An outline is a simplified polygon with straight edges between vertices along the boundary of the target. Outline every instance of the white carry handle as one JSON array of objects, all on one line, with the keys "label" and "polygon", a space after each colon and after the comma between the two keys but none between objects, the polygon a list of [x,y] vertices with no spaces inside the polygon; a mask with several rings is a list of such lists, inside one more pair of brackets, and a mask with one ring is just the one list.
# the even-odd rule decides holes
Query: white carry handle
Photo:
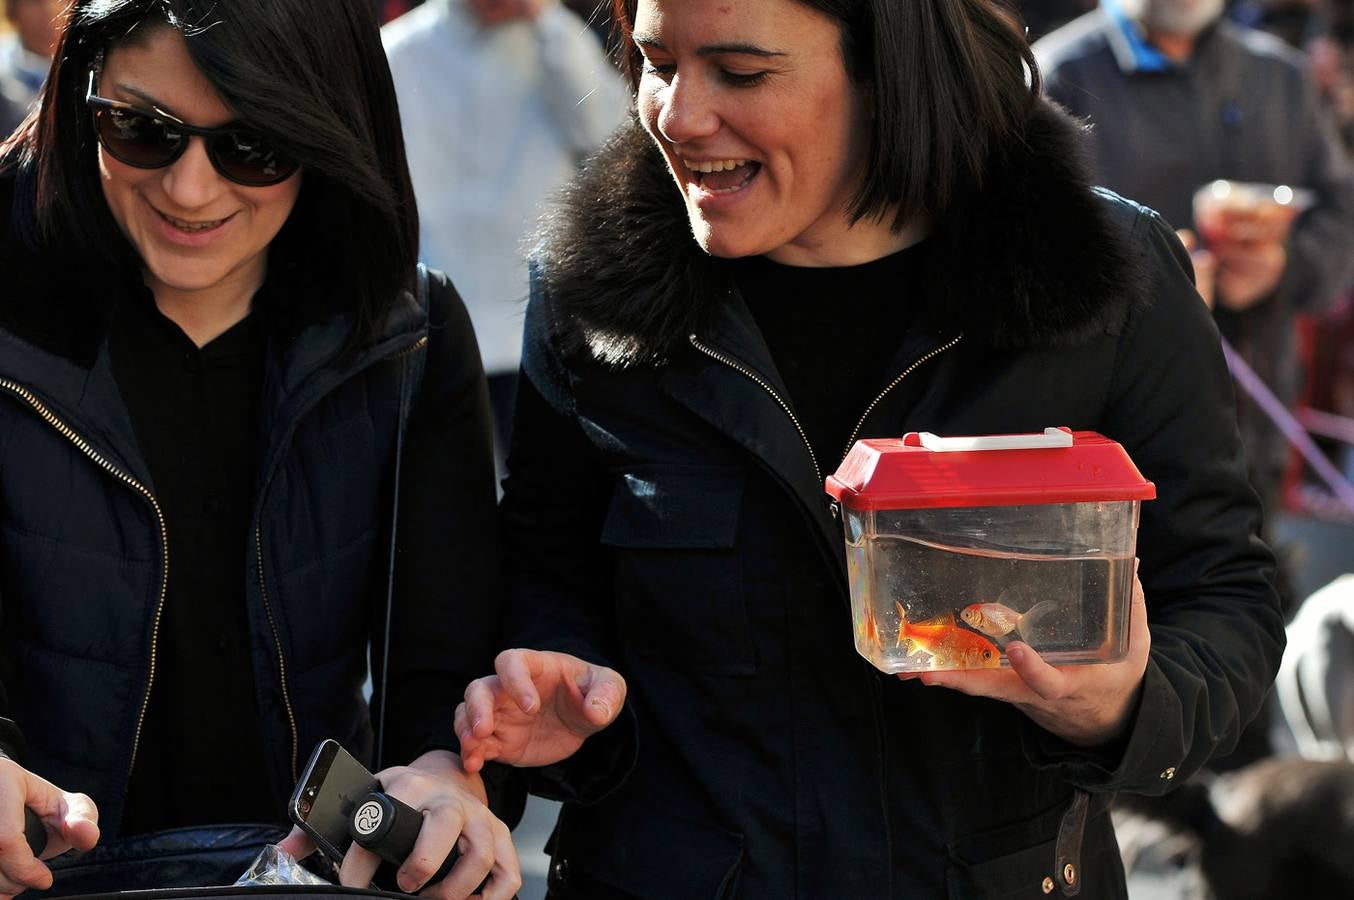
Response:
[{"label": "white carry handle", "polygon": [[1050,427],[1041,434],[1022,434],[945,438],[929,432],[919,432],[920,445],[926,449],[935,452],[950,452],[984,450],[1067,448],[1073,446],[1073,434],[1068,430]]}]

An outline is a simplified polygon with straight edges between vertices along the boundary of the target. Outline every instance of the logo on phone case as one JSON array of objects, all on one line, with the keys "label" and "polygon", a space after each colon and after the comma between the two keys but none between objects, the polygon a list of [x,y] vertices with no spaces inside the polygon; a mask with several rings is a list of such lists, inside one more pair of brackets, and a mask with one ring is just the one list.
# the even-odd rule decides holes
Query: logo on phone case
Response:
[{"label": "logo on phone case", "polygon": [[384,813],[380,804],[375,801],[367,801],[357,811],[353,820],[356,830],[363,836],[369,835],[376,831],[381,825]]}]

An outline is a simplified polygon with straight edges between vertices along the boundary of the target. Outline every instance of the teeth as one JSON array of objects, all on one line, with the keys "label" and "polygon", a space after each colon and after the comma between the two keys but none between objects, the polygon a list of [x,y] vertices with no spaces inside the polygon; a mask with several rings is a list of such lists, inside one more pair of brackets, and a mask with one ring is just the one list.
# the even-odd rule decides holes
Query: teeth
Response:
[{"label": "teeth", "polygon": [[163,218],[178,229],[187,232],[197,232],[210,230],[222,224],[225,220],[218,220],[210,222],[192,223],[162,214]]},{"label": "teeth", "polygon": [[687,165],[692,171],[704,174],[714,173],[736,169],[747,164],[747,159],[731,159],[729,160],[699,161],[687,161]]}]

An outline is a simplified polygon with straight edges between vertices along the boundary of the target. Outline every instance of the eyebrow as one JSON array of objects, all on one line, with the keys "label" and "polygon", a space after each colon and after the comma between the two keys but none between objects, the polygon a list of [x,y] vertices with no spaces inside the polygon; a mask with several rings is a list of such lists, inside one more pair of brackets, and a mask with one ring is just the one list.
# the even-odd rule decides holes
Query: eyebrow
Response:
[{"label": "eyebrow", "polygon": [[[702,57],[725,54],[747,55],[764,58],[772,58],[786,56],[786,52],[767,49],[754,44],[739,42],[724,43],[705,45],[697,49],[697,55]],[[633,33],[632,40],[635,44],[643,48],[649,48],[663,50],[667,49],[660,39],[652,35],[640,33]]]},{"label": "eyebrow", "polygon": [[134,96],[152,108],[178,118],[182,121],[181,117],[166,105],[137,87],[121,82],[116,82],[113,87],[122,93]]},{"label": "eyebrow", "polygon": [[[170,107],[144,91],[134,86],[119,81],[114,83],[114,89],[133,96],[145,103],[154,111],[162,112],[176,119],[181,123],[190,124],[185,118]],[[233,117],[216,126],[199,126],[202,127],[225,127],[240,122],[237,118]]]}]

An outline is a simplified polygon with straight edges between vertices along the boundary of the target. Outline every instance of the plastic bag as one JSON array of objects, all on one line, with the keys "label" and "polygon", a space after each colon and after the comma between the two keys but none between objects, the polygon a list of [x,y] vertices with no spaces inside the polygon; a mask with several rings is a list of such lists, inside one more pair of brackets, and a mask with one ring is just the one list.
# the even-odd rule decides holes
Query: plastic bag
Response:
[{"label": "plastic bag", "polygon": [[259,854],[244,874],[235,882],[235,886],[300,885],[331,885],[328,881],[302,867],[297,860],[274,844],[269,844]]}]

